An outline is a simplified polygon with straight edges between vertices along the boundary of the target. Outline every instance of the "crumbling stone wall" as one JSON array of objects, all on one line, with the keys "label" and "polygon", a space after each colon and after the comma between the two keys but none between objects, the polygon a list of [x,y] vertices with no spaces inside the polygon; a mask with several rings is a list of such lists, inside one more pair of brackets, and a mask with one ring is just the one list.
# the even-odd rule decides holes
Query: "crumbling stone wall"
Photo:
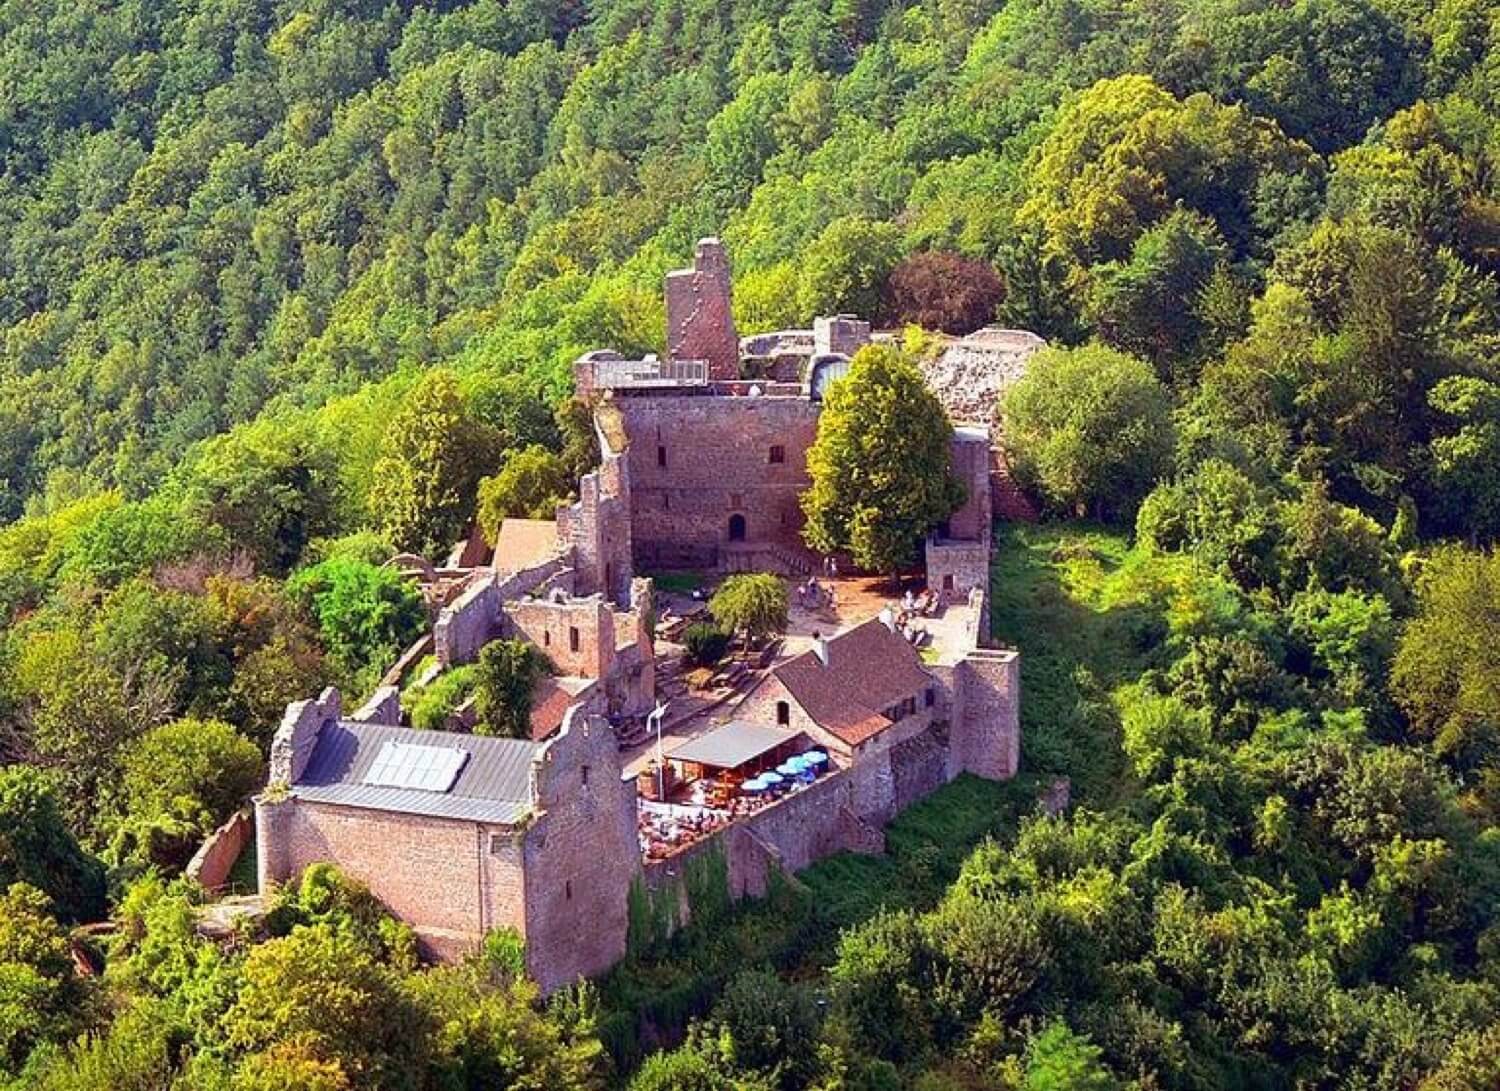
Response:
[{"label": "crumbling stone wall", "polygon": [[508,638],[521,638],[532,644],[550,659],[559,674],[590,678],[605,678],[615,657],[616,637],[614,614],[600,595],[582,599],[526,600],[506,603],[502,607],[502,634]]},{"label": "crumbling stone wall", "polygon": [[460,596],[441,611],[433,629],[434,654],[444,669],[472,661],[483,646],[495,637],[500,621],[503,603],[554,585],[571,592],[573,575],[566,556],[558,556],[501,577],[493,575],[476,581]]},{"label": "crumbling stone wall", "polygon": [[841,314],[836,316],[814,318],[813,331],[813,356],[839,354],[852,357],[859,349],[871,342],[871,323],[852,315]]},{"label": "crumbling stone wall", "polygon": [[342,698],[337,688],[329,686],[316,698],[292,703],[287,708],[272,741],[269,756],[269,781],[274,784],[289,784],[296,780],[305,769],[316,743],[318,734],[324,724],[339,719],[342,712]]},{"label": "crumbling stone wall", "polygon": [[635,568],[716,568],[722,547],[740,534],[746,542],[772,542],[791,550],[802,550],[800,531],[804,521],[798,499],[808,484],[806,453],[816,436],[818,406],[802,397],[744,396],[619,397],[613,404],[631,441],[626,453],[631,496],[629,518]]},{"label": "crumbling stone wall", "polygon": [[528,970],[546,992],[585,976],[600,974],[625,955],[630,886],[640,873],[641,860],[636,831],[636,794],[634,781],[622,781],[615,735],[605,720],[582,715],[575,708],[569,712],[562,729],[534,761],[532,779],[538,815],[526,831],[522,847],[525,882],[526,951]]},{"label": "crumbling stone wall", "polygon": [[200,884],[207,890],[218,890],[224,886],[237,861],[251,839],[254,828],[254,820],[251,808],[245,807],[235,813],[206,839],[185,868],[185,877]]},{"label": "crumbling stone wall", "polygon": [[710,379],[736,379],[739,374],[739,341],[733,321],[730,268],[727,252],[719,239],[707,238],[697,242],[693,268],[668,273],[665,282],[668,358],[675,360],[703,360],[708,362]]},{"label": "crumbling stone wall", "polygon": [[965,502],[948,518],[945,538],[989,543],[993,514],[990,480],[990,436],[987,429],[965,426],[955,430],[950,450],[953,475],[965,489]]},{"label": "crumbling stone wall", "polygon": [[579,595],[603,594],[622,606],[628,602],[630,582],[634,574],[632,563],[632,489],[626,454],[609,448],[608,439],[595,423],[605,451],[600,467],[580,480],[578,501],[557,509],[559,538],[572,546],[575,590]]}]

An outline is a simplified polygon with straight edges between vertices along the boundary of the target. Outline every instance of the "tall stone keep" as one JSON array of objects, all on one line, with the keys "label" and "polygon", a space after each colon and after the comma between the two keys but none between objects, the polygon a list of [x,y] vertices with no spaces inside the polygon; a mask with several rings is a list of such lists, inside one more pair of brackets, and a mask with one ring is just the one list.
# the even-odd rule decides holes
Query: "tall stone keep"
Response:
[{"label": "tall stone keep", "polygon": [[739,343],[733,320],[730,271],[727,253],[719,238],[704,238],[697,243],[693,268],[668,272],[666,279],[667,355],[670,360],[705,360],[709,366],[709,377],[714,380],[734,380],[739,378]]}]

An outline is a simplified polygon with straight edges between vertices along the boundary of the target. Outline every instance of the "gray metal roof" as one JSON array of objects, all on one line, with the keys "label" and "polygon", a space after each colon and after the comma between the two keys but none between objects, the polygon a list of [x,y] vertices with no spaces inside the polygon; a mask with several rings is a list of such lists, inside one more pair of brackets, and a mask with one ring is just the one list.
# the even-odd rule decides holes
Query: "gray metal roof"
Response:
[{"label": "gray metal roof", "polygon": [[675,761],[691,762],[721,768],[734,768],[752,760],[796,737],[797,733],[769,726],[742,721],[734,720],[701,736],[685,741],[666,755]]},{"label": "gray metal roof", "polygon": [[[304,772],[291,787],[292,796],[301,800],[417,815],[512,825],[522,820],[531,809],[530,764],[542,745],[528,740],[504,739],[338,720],[324,725]],[[447,792],[366,784],[372,766],[387,741],[461,750],[469,755]]]}]

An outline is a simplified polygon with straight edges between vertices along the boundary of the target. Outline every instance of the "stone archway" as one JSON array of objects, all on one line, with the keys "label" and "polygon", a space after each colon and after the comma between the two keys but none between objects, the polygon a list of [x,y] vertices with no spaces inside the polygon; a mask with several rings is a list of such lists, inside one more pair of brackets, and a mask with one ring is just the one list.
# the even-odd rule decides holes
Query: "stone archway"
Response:
[{"label": "stone archway", "polygon": [[728,540],[732,542],[743,542],[746,538],[746,521],[743,514],[735,513],[730,516],[728,524]]}]

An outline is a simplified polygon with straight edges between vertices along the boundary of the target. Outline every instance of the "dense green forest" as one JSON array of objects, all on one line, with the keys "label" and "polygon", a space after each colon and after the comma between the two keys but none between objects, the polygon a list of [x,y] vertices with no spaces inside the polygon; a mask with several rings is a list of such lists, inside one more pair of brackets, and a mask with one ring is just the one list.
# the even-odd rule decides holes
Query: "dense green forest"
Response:
[{"label": "dense green forest", "polygon": [[[1500,447],[1500,6],[1496,0],[273,0],[0,0],[0,1040],[0,1086],[76,1091],[313,1091],[630,1086],[631,1091],[1324,1088],[1480,1091],[1500,1086]],[[1023,650],[1024,778],[1006,787],[961,780],[896,822],[887,859],[826,861],[758,906],[705,905],[676,937],[638,936],[632,957],[605,981],[539,1001],[504,935],[464,967],[418,970],[411,935],[355,884],[320,869],[280,896],[263,935],[215,945],[193,934],[195,892],[175,877],[200,839],[263,780],[265,745],[284,704],[330,682],[362,695],[424,623],[415,591],[379,565],[397,549],[443,554],[469,523],[545,509],[591,461],[587,412],[570,398],[568,362],[585,349],[661,350],[660,278],[710,233],[730,247],[741,330],[774,329],[840,310],[961,331],[988,319],[1036,331],[1052,343],[1002,406],[1012,467],[1050,521],[1000,535],[994,569],[995,635]],[[92,977],[70,955],[72,926],[112,919]],[[1067,775],[1076,807],[1058,819],[1031,813],[1039,786]]]}]

